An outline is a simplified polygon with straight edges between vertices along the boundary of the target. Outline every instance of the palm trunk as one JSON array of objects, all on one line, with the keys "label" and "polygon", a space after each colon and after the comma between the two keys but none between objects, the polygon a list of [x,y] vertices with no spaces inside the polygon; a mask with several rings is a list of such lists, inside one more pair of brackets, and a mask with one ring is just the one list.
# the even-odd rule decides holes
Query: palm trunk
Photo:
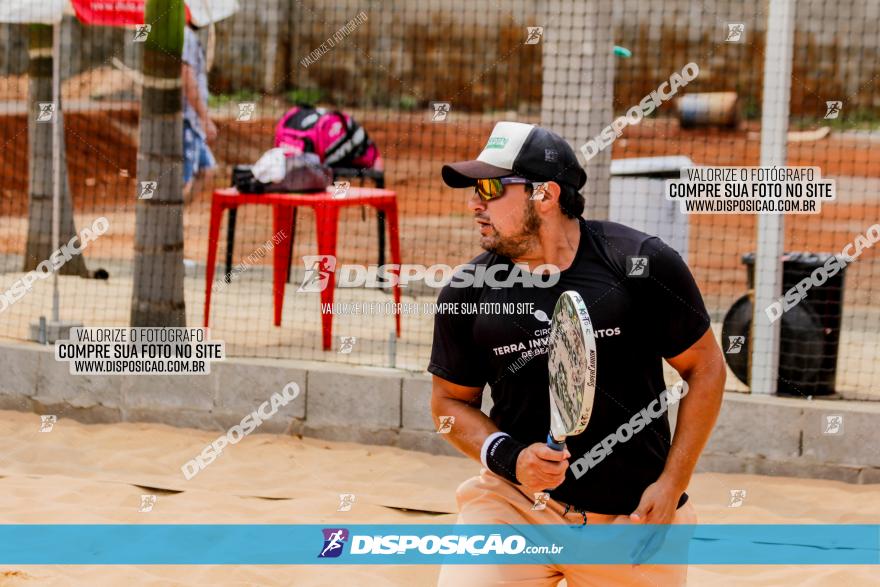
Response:
[{"label": "palm trunk", "polygon": [[144,82],[140,114],[140,136],[138,156],[138,190],[143,181],[157,181],[157,187],[151,199],[138,200],[136,210],[134,281],[131,314],[131,326],[185,326],[183,244],[182,149],[182,115],[181,60],[184,19],[183,0],[147,0],[144,21],[152,26],[145,43],[143,63]]},{"label": "palm trunk", "polygon": [[[23,271],[31,271],[44,260],[48,259],[57,245],[52,240],[53,167],[52,162],[53,136],[53,122],[36,122],[38,102],[52,102],[52,25],[30,25],[29,44],[29,72],[28,103],[32,105],[28,113],[29,209],[28,229]],[[67,243],[77,234],[73,216],[73,207],[68,180],[65,144],[63,139],[59,145],[62,176],[61,183],[60,243]],[[87,268],[82,255],[75,255],[59,269],[60,274],[87,277]],[[60,98],[55,110],[59,125],[64,128]]]}]

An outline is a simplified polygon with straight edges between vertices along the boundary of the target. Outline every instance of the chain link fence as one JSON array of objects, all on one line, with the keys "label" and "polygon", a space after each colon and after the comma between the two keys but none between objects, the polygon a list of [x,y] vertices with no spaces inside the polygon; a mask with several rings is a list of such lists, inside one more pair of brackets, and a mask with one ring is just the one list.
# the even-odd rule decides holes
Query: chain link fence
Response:
[{"label": "chain link fence", "polygon": [[[685,214],[665,194],[665,182],[690,166],[760,166],[766,59],[769,44],[767,2],[714,2],[561,1],[333,2],[262,0],[244,3],[235,15],[191,32],[204,52],[208,96],[202,122],[215,165],[185,189],[184,149],[190,149],[180,109],[189,86],[162,80],[182,79],[188,46],[159,51],[135,29],[88,26],[67,15],[61,26],[61,53],[53,56],[51,26],[0,24],[0,288],[0,337],[31,341],[38,318],[52,315],[52,278],[31,273],[56,250],[51,238],[53,153],[61,162],[61,244],[80,234],[83,253],[73,253],[58,270],[59,318],[91,326],[145,325],[171,315],[176,325],[209,326],[233,356],[317,360],[424,370],[430,352],[437,287],[419,279],[402,288],[399,307],[391,287],[345,287],[337,273],[330,349],[325,349],[328,307],[302,283],[314,277],[314,258],[328,233],[314,206],[304,202],[293,215],[252,197],[228,211],[213,203],[214,190],[229,187],[234,166],[253,163],[273,145],[277,122],[296,103],[343,110],[360,123],[381,152],[381,173],[335,177],[354,188],[383,186],[395,194],[397,217],[366,204],[339,206],[335,266],[391,264],[396,234],[403,264],[456,266],[481,252],[465,193],[447,188],[439,178],[442,164],[475,157],[498,120],[543,124],[564,136],[580,154],[588,175],[586,217],[612,219],[660,236],[686,258],[702,290],[716,332],[736,374],[727,379],[730,388],[746,391],[755,253],[760,249],[758,214]],[[784,215],[783,251],[823,254],[860,251],[858,258],[780,318],[780,385],[795,396],[836,393],[847,399],[880,399],[878,265],[868,229],[880,221],[880,152],[877,114],[880,103],[880,7],[870,0],[843,0],[837,3],[797,2],[794,21],[787,146],[787,165],[815,167],[836,183],[836,197],[815,213]],[[826,257],[788,256],[782,291],[809,275]],[[49,111],[53,58],[60,61],[61,101]],[[642,103],[642,115],[600,139],[604,129]],[[56,147],[51,132],[53,114],[63,125],[63,142]],[[699,72],[684,84],[672,83],[692,63]],[[212,280],[206,283],[210,243],[217,247]],[[103,218],[108,229],[81,236]],[[218,230],[211,241],[212,214]]]}]

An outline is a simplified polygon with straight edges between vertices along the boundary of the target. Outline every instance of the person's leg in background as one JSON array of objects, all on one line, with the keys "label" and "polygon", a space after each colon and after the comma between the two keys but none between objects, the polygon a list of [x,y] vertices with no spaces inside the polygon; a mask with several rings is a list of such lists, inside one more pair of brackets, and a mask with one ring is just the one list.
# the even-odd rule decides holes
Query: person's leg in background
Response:
[{"label": "person's leg in background", "polygon": [[190,199],[198,199],[199,196],[206,188],[210,191],[213,186],[214,171],[216,166],[216,161],[209,147],[205,141],[199,137],[198,164],[198,171],[193,179],[192,192]]},{"label": "person's leg in background", "polygon": [[184,204],[190,203],[193,184],[193,177],[198,170],[199,156],[198,139],[201,139],[185,119],[183,125],[183,180],[184,184],[183,188]]}]

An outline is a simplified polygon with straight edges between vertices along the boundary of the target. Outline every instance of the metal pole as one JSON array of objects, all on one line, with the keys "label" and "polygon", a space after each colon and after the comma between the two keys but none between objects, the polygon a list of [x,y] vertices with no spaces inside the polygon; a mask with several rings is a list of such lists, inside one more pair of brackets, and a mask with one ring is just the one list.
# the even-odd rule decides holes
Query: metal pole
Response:
[{"label": "metal pole", "polygon": [[[62,20],[53,25],[53,60],[52,97],[54,110],[52,151],[53,179],[52,226],[52,252],[60,249],[60,221],[61,159],[61,145],[63,140],[63,130],[60,123],[60,53]],[[58,271],[54,270],[53,275],[52,321],[57,324],[60,320],[59,313],[59,300]]]},{"label": "metal pole", "polygon": [[[782,256],[784,243],[784,217],[780,214],[758,215],[757,222],[757,251],[755,261],[755,282],[751,340],[751,360],[750,389],[753,394],[771,394],[777,391],[780,328],[780,321],[770,322],[764,309],[782,294]],[[767,23],[764,69],[760,163],[762,167],[787,165],[787,140],[792,64],[792,54],[795,7],[795,0],[770,0]]]},{"label": "metal pole", "polygon": [[[538,25],[545,26],[543,37],[538,46],[542,51],[543,69],[541,115],[541,124],[557,132],[570,143],[584,165],[589,180],[582,191],[586,201],[584,217],[591,219],[610,219],[610,177],[611,149],[607,148],[587,161],[580,148],[614,120],[613,98],[615,63],[613,52],[613,14],[615,3],[609,0],[544,0],[538,4]],[[524,46],[521,51],[532,50],[536,47]]]}]

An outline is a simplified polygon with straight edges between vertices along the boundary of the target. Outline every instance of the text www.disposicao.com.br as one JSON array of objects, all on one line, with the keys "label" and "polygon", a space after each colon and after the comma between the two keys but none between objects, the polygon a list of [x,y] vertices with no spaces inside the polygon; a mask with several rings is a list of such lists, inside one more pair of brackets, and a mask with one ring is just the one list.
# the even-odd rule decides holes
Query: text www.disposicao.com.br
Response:
[{"label": "text www.disposicao.com.br", "polygon": [[181,374],[206,372],[206,361],[200,360],[187,361],[171,360],[134,361],[130,360],[83,360],[74,362],[74,373],[174,373]]}]

